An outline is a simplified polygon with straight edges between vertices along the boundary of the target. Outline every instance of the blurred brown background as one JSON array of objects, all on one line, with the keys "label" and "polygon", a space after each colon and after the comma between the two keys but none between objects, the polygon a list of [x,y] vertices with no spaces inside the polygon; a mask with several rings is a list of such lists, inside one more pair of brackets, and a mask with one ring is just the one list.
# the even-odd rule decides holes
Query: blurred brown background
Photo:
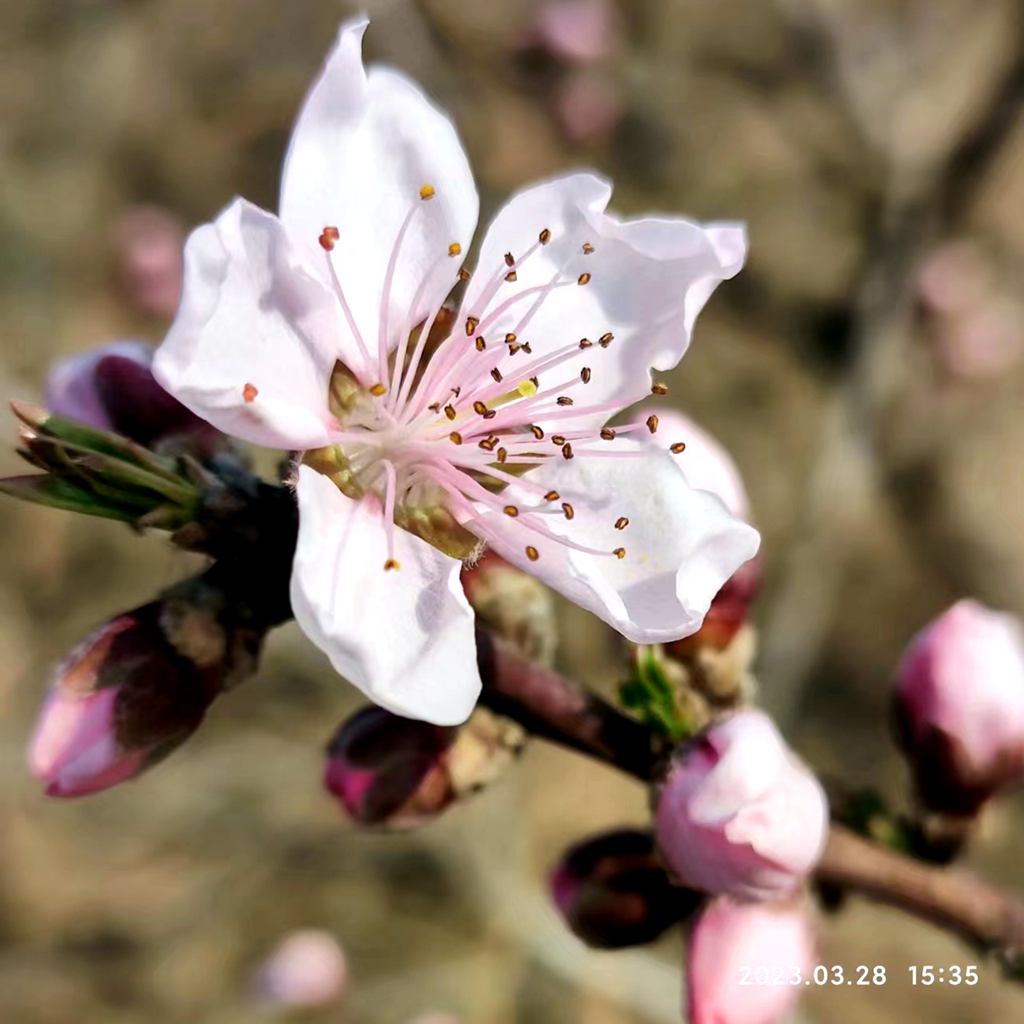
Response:
[{"label": "blurred brown background", "polygon": [[[517,185],[584,164],[613,176],[619,212],[664,211],[747,220],[752,241],[749,269],[719,291],[698,327],[694,348],[671,378],[673,399],[727,443],[741,465],[763,535],[768,588],[758,608],[762,694],[793,742],[815,765],[902,798],[906,781],[884,727],[888,679],[903,642],[933,614],[964,593],[1024,614],[1024,117],[1024,7],[1015,0],[623,0],[554,38],[537,2],[369,1],[368,55],[403,67],[456,115],[489,213]],[[680,944],[674,935],[649,952],[590,953],[563,931],[544,898],[543,877],[565,843],[595,828],[645,820],[645,793],[608,771],[537,743],[497,786],[426,830],[399,838],[356,833],[319,788],[322,742],[357,699],[292,627],[274,635],[259,678],[219,703],[199,737],[140,782],[78,802],[47,802],[26,777],[22,751],[50,665],[94,624],[185,574],[190,564],[156,537],[137,539],[119,526],[3,502],[0,603],[0,1019],[7,1024],[232,1023],[265,1019],[248,991],[252,969],[284,931],[313,925],[333,931],[349,951],[353,979],[346,1003],[303,1020],[399,1024],[426,1010],[451,1010],[466,1024],[645,1024],[678,1019]],[[345,12],[334,0],[4,0],[0,14],[0,393],[34,399],[53,357],[121,336],[159,338],[165,324],[133,314],[114,283],[111,225],[137,202],[162,204],[190,225],[209,218],[237,192],[271,209],[291,119]],[[910,989],[906,964],[977,962],[972,953],[927,927],[858,901],[824,928],[823,962],[886,964],[886,988],[810,991],[802,1012],[820,1022],[1022,1020],[1024,996],[984,966],[977,989]],[[974,867],[1020,887],[1021,800],[995,807],[970,855]],[[563,608],[562,666],[606,686],[617,676],[614,641],[580,612]],[[11,451],[0,453],[0,471],[19,471]]]}]

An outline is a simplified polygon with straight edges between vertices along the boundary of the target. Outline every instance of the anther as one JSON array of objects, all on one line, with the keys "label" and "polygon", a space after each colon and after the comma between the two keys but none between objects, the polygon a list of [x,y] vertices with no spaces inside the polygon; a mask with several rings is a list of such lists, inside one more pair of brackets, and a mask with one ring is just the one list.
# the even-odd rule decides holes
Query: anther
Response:
[{"label": "anther", "polygon": [[516,343],[517,339],[517,335],[511,332],[506,334],[504,340],[506,344],[510,345]]},{"label": "anther", "polygon": [[614,339],[614,335],[609,331],[600,337],[599,344],[602,348],[607,348]]},{"label": "anther", "polygon": [[486,347],[486,342],[483,336],[478,336],[475,340],[475,347],[477,351],[484,351]]},{"label": "anther", "polygon": [[589,383],[591,379],[592,373],[591,369],[588,367],[583,367],[580,373],[580,377],[581,381],[585,384]]},{"label": "anther", "polygon": [[539,387],[539,379],[536,375],[529,378],[529,382],[533,385],[535,389]]},{"label": "anther", "polygon": [[492,409],[488,409],[483,413],[481,414],[483,419],[485,420],[494,419],[497,415],[497,410]]},{"label": "anther", "polygon": [[646,425],[650,433],[653,434],[657,431],[659,423],[658,415],[652,414],[646,418]]},{"label": "anther", "polygon": [[521,345],[522,350],[528,354],[532,354],[532,348],[530,342],[526,342]]},{"label": "anther", "polygon": [[454,431],[449,434],[449,438],[453,444],[457,445],[461,445],[463,442],[463,438],[460,432]]},{"label": "anther", "polygon": [[586,338],[582,338],[579,343],[579,348],[582,350],[592,347],[593,342]]},{"label": "anther", "polygon": [[540,232],[538,237],[541,244],[545,246],[549,242],[551,237],[551,233],[549,229],[545,228]]},{"label": "anther", "polygon": [[573,452],[571,444],[567,442],[566,444],[562,446],[561,452],[564,459],[569,460],[573,458]]},{"label": "anther", "polygon": [[335,243],[340,239],[340,230],[336,227],[328,226],[323,229],[318,239],[319,244],[325,251],[329,252],[333,250]]},{"label": "anther", "polygon": [[567,502],[562,502],[562,507],[566,520],[572,520],[575,514],[573,506]]},{"label": "anther", "polygon": [[574,400],[568,396],[559,396],[556,400],[556,405],[564,407],[571,406],[574,404]]},{"label": "anther", "polygon": [[387,390],[386,386],[382,383],[378,382],[370,388],[370,394],[376,397],[381,397],[386,394]]},{"label": "anther", "polygon": [[512,270],[507,273],[503,279],[507,282],[513,282],[517,281],[517,274],[515,270]]},{"label": "anther", "polygon": [[683,442],[676,442],[671,445],[670,448],[671,453],[676,454],[681,454],[685,449],[687,445]]},{"label": "anther", "polygon": [[479,324],[479,319],[476,317],[468,316],[465,323],[465,332],[467,337],[471,337],[475,332]]},{"label": "anther", "polygon": [[429,410],[435,414],[440,412],[441,407],[440,402],[434,402],[436,403],[431,403],[428,407]]},{"label": "anther", "polygon": [[560,498],[560,494],[555,490],[549,490],[544,496],[544,500],[548,502],[556,501]]},{"label": "anther", "polygon": [[455,419],[457,414],[455,408],[450,404],[444,405],[444,412],[446,417],[451,421]]},{"label": "anther", "polygon": [[461,246],[458,242],[454,242],[449,245],[448,250],[448,254],[451,258],[457,256],[461,253]]},{"label": "anther", "polygon": [[508,354],[513,355],[517,354],[520,350],[521,346],[515,343],[513,343],[508,345]]},{"label": "anther", "polygon": [[515,260],[513,254],[510,252],[506,252],[504,255],[504,261],[506,265],[510,268],[515,267]]},{"label": "anther", "polygon": [[577,283],[581,286],[588,284],[591,279],[591,275],[589,272],[585,272],[579,275]]},{"label": "anther", "polygon": [[397,570],[401,567],[397,560],[388,558],[384,564],[384,571]]},{"label": "anther", "polygon": [[245,403],[250,404],[254,401],[258,394],[258,388],[254,385],[247,382],[243,388],[242,393]]},{"label": "anther", "polygon": [[624,530],[629,524],[629,519],[626,517],[619,517],[615,522],[614,526],[616,530]]},{"label": "anther", "polygon": [[609,427],[601,428],[600,436],[603,440],[610,441],[614,440],[617,435],[615,430]]},{"label": "anther", "polygon": [[529,560],[536,561],[539,559],[539,553],[536,547],[529,545],[525,547],[525,552]]},{"label": "anther", "polygon": [[611,552],[620,560],[624,559],[626,554],[626,549],[622,547],[618,547]]},{"label": "anther", "polygon": [[464,269],[460,269],[458,276],[458,280],[463,283],[469,282],[471,276],[470,272]]},{"label": "anther", "polygon": [[519,510],[517,506],[513,505],[506,505],[503,509],[504,513],[510,517],[514,518],[519,516]]},{"label": "anther", "polygon": [[538,440],[542,440],[545,435],[543,429],[536,425],[531,425],[530,429],[534,437]]},{"label": "anther", "polygon": [[419,191],[420,198],[425,201],[434,197],[435,193],[434,187],[430,184],[424,184]]},{"label": "anther", "polygon": [[592,254],[595,250],[593,245],[588,242],[584,242],[582,246],[582,251],[584,255],[588,255]]},{"label": "anther", "polygon": [[552,435],[551,442],[557,447],[561,447],[565,444],[567,439],[562,435]]},{"label": "anther", "polygon": [[498,368],[495,367],[491,369],[490,374],[496,383],[501,383],[503,379],[503,376]]},{"label": "anther", "polygon": [[478,400],[473,402],[473,408],[477,415],[484,416],[488,410],[487,406],[482,401]]},{"label": "anther", "polygon": [[497,436],[493,435],[478,442],[478,447],[489,452],[494,450],[499,440]]},{"label": "anther", "polygon": [[507,451],[504,447],[500,447],[497,452],[497,456],[496,456],[498,464],[505,464],[507,457]]},{"label": "anther", "polygon": [[659,396],[665,396],[668,392],[668,387],[665,383],[657,382],[651,385],[651,394]]}]

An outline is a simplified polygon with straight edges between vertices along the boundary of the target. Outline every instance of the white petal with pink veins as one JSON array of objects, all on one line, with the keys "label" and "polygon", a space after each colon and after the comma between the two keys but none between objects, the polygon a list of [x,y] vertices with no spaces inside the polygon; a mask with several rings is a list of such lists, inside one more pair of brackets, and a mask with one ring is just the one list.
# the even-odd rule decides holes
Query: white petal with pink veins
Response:
[{"label": "white petal with pink veins", "polygon": [[[408,79],[391,69],[375,68],[366,73],[360,57],[365,18],[343,24],[335,47],[307,97],[294,130],[284,168],[280,207],[281,218],[292,237],[318,261],[330,260],[374,368],[359,373],[366,383],[384,376],[378,360],[382,332],[387,352],[416,324],[434,311],[456,281],[461,259],[447,256],[451,244],[467,252],[476,224],[479,203],[470,167],[451,121]],[[338,228],[338,240],[328,256],[319,248],[318,238],[325,227]],[[420,189],[432,185],[433,197],[421,201]]]},{"label": "white petal with pink veins", "polygon": [[346,332],[336,298],[291,245],[278,220],[239,198],[214,221],[197,229],[186,244],[184,289],[178,315],[153,361],[153,373],[160,384],[191,410],[221,430],[255,444],[285,449],[315,447],[327,443],[335,426],[327,405],[328,384],[335,361],[345,353]]},{"label": "white petal with pink veins", "polygon": [[[760,541],[757,531],[731,516],[716,496],[691,488],[670,454],[648,449],[647,457],[555,459],[531,472],[522,485],[511,486],[501,499],[521,503],[521,510],[539,505],[555,510],[556,515],[510,517],[494,510],[469,525],[501,555],[615,627],[627,638],[638,643],[668,642],[697,632],[714,595],[738,567],[755,555]],[[620,438],[617,451],[636,453],[645,449],[643,444]],[[557,535],[557,541],[529,528],[526,521],[541,521],[543,528]],[[556,501],[544,503],[539,493],[551,489],[559,493]],[[564,501],[571,507],[572,519],[556,512]],[[625,550],[622,559],[611,553],[618,547]],[[535,548],[536,560],[526,552],[526,547]],[[623,529],[615,526],[628,519]]]},{"label": "white petal with pink veins", "polygon": [[442,725],[464,722],[475,704],[481,685],[476,661],[473,613],[464,595],[459,578],[461,563],[401,529],[395,531],[393,556],[400,568],[384,571],[389,554],[379,501],[371,497],[357,502],[346,497],[328,478],[302,465],[297,486],[300,526],[291,584],[291,598],[295,619],[307,635],[328,655],[334,668],[381,706],[397,714]]}]

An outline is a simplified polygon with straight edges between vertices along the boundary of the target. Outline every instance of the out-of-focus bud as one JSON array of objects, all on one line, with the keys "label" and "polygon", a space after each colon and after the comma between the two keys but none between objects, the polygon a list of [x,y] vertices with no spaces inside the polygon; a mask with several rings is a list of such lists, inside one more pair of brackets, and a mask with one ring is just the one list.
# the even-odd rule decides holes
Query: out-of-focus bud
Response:
[{"label": "out-of-focus bud", "polygon": [[554,99],[554,113],[563,134],[570,143],[578,145],[593,145],[607,140],[624,116],[624,106],[619,88],[612,78],[597,71],[575,71],[566,77],[557,89]]},{"label": "out-of-focus bud", "polygon": [[557,644],[557,634],[553,596],[549,590],[537,580],[509,564],[488,549],[472,568],[462,571],[462,584],[467,597],[480,623],[516,645],[527,658],[545,665],[552,665]]},{"label": "out-of-focus bud", "polygon": [[347,959],[341,946],[329,932],[312,929],[302,929],[288,934],[271,953],[259,969],[255,978],[256,993],[263,1000],[282,1010],[306,1008],[320,1006],[337,1001],[344,993],[348,977]]},{"label": "out-of-focus bud", "polygon": [[159,620],[162,604],[157,602],[112,619],[78,646],[57,670],[52,688],[43,706],[27,756],[31,773],[44,783],[47,796],[74,797],[90,794],[128,780],[171,752],[196,730],[218,690],[216,673],[205,673],[173,646]]},{"label": "out-of-focus bud", "polygon": [[185,239],[185,227],[172,213],[159,207],[140,205],[129,210],[115,223],[111,237],[118,280],[126,298],[135,309],[146,315],[170,319],[176,311],[180,298],[183,276],[183,250]]},{"label": "out-of-focus bud", "polygon": [[116,341],[59,361],[51,368],[46,382],[45,402],[52,413],[106,430],[112,430],[148,447],[185,442],[201,454],[208,454],[225,444],[223,435],[191,412],[158,384],[150,370],[154,349],[142,341]]},{"label": "out-of-focus bud", "polygon": [[974,601],[963,599],[918,634],[903,656],[895,686],[894,705],[899,738],[910,762],[922,800],[934,811],[957,815],[972,815],[995,791],[1024,778],[1024,629],[1015,617],[991,610]]},{"label": "out-of-focus bud", "polygon": [[443,727],[398,716],[378,707],[367,707],[343,722],[328,746],[324,784],[356,823],[395,830],[416,827],[433,819],[453,803],[490,783],[517,754],[525,738],[522,728],[479,707],[462,727]]},{"label": "out-of-focus bud", "polygon": [[754,900],[779,898],[793,892],[820,859],[827,833],[828,809],[825,794],[817,779],[789,748],[765,713],[747,709],[722,718],[676,753],[657,794],[656,821],[657,842],[664,859],[684,884],[713,893]]},{"label": "out-of-focus bud", "polygon": [[611,0],[554,0],[544,5],[538,13],[535,31],[536,43],[544,48],[555,58],[569,62],[587,63],[607,58],[613,55],[621,43],[621,25],[617,10]]},{"label": "out-of-focus bud", "polygon": [[453,1015],[445,1013],[429,1013],[424,1015],[418,1016],[409,1022],[409,1024],[460,1024],[459,1018]]},{"label": "out-of-focus bud", "polygon": [[551,896],[568,926],[582,941],[595,948],[621,948],[650,942],[694,911],[702,896],[673,884],[657,856],[652,834],[636,830],[624,829],[595,836],[570,847],[550,876]]},{"label": "out-of-focus bud", "polygon": [[805,980],[810,978],[817,957],[814,928],[802,901],[779,904],[738,903],[725,897],[713,901],[700,915],[690,937],[687,960],[688,1013],[691,1024],[776,1024],[786,1019],[798,1000]]}]

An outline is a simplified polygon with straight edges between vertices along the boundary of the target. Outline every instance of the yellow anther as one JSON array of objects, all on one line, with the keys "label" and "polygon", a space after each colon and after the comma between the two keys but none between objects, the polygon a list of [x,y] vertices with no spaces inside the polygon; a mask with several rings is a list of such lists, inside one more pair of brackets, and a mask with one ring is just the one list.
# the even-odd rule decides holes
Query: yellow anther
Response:
[{"label": "yellow anther", "polygon": [[513,505],[506,505],[503,509],[504,513],[510,517],[514,518],[519,516],[519,510],[517,506]]},{"label": "yellow anther", "polygon": [[588,271],[583,273],[578,276],[578,285],[582,286],[588,284],[591,279],[591,275]]},{"label": "yellow anther", "polygon": [[433,185],[429,184],[423,184],[419,190],[419,195],[422,200],[426,201],[434,197],[435,193],[435,189]]},{"label": "yellow anther", "polygon": [[535,396],[539,389],[532,379],[520,381],[516,386],[516,391],[521,397],[526,398]]},{"label": "yellow anther", "polygon": [[385,571],[397,570],[400,568],[400,564],[397,560],[389,558],[385,561],[384,566]]},{"label": "yellow anther", "polygon": [[458,242],[454,242],[449,245],[448,250],[448,256],[453,257],[460,255],[462,250],[461,246]]},{"label": "yellow anther", "polygon": [[371,394],[375,397],[380,397],[386,394],[387,390],[386,386],[382,383],[376,383],[369,389]]}]

